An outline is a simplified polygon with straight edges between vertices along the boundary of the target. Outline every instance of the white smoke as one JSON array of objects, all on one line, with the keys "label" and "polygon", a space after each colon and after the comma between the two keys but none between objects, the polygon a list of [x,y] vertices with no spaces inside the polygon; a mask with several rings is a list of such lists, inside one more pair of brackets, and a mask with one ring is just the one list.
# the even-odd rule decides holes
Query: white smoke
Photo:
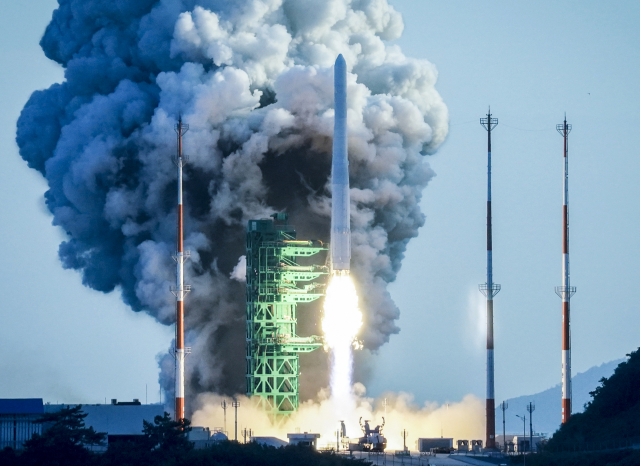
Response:
[{"label": "white smoke", "polygon": [[[328,240],[330,194],[328,185],[333,121],[332,63],[341,52],[348,64],[348,114],[354,273],[364,314],[362,340],[366,348],[377,349],[399,330],[395,323],[399,313],[385,286],[396,278],[406,245],[425,221],[419,205],[423,190],[433,174],[423,155],[434,152],[447,135],[447,110],[434,87],[438,73],[429,62],[406,57],[392,42],[404,29],[400,15],[384,0],[242,0],[231,2],[208,0],[61,0],[41,41],[45,54],[65,67],[65,82],[33,93],[18,122],[17,140],[22,158],[48,180],[46,202],[57,224],[68,234],[58,251],[64,267],[81,271],[85,285],[107,293],[117,288],[133,310],[147,312],[166,324],[173,323],[174,302],[168,288],[174,280],[171,254],[175,248],[175,134],[173,128],[179,114],[191,126],[183,142],[190,161],[185,170],[185,247],[193,252],[184,272],[193,289],[186,302],[187,343],[195,354],[187,361],[188,395],[210,390],[231,394],[244,391],[244,286],[233,273],[244,250],[244,227],[249,219],[265,217],[275,211],[287,210],[301,237]],[[164,387],[170,394],[172,373],[167,357],[161,361]]]},{"label": "white smoke", "polygon": [[230,275],[230,278],[242,282],[246,282],[246,256],[242,255],[239,259],[237,265],[233,269]]},{"label": "white smoke", "polygon": [[[272,424],[265,412],[246,397],[237,397],[240,404],[238,411],[238,439],[242,441],[241,430],[250,428],[254,436],[273,436],[287,441],[287,433],[306,432],[321,434],[318,445],[334,447],[336,443],[336,431],[340,426],[339,421],[344,420],[348,438],[356,439],[363,435],[359,425],[359,419],[369,420],[373,427],[384,422],[383,433],[387,439],[389,450],[401,450],[403,446],[402,430],[408,430],[407,447],[415,451],[415,443],[418,438],[434,438],[443,436],[449,438],[470,440],[483,438],[485,413],[484,401],[472,395],[467,395],[460,402],[440,404],[427,402],[421,405],[415,402],[412,395],[405,393],[388,393],[376,399],[366,396],[366,390],[363,384],[355,384],[354,389],[356,406],[352,417],[336,416],[334,403],[326,390],[321,391],[314,401],[303,402],[298,411],[288,420],[280,425]],[[204,392],[198,398],[196,403],[199,409],[195,411],[192,420],[195,425],[224,429],[224,414],[221,404],[225,397]],[[227,430],[230,440],[234,438],[235,411],[228,410],[227,415]]]}]

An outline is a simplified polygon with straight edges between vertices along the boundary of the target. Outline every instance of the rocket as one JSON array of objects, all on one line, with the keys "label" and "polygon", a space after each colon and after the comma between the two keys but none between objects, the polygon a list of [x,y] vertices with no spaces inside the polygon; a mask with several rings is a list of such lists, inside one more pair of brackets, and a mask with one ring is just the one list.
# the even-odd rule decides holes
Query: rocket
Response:
[{"label": "rocket", "polygon": [[331,176],[332,196],[331,229],[330,246],[332,269],[333,273],[344,274],[349,273],[351,253],[350,208],[349,177],[347,143],[347,114],[346,91],[346,63],[341,53],[335,61],[334,72],[334,103],[335,111]]}]

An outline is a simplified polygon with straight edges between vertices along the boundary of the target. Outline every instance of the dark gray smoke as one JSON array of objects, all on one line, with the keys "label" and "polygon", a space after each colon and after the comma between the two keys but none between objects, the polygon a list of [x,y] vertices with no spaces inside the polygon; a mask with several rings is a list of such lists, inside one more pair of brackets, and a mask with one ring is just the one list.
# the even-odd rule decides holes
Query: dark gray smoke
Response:
[{"label": "dark gray smoke", "polygon": [[[185,174],[185,247],[193,252],[185,274],[194,291],[187,297],[187,341],[194,351],[187,364],[190,394],[206,391],[230,394],[244,391],[244,285],[235,268],[244,252],[244,227],[248,219],[265,217],[275,211],[287,211],[301,237],[328,240],[330,195],[328,183],[333,123],[333,61],[342,52],[348,64],[349,147],[352,207],[353,271],[358,283],[365,318],[362,336],[365,347],[375,351],[399,330],[395,323],[400,313],[385,289],[399,271],[406,246],[425,220],[418,206],[423,190],[433,174],[422,154],[433,153],[447,135],[447,110],[434,86],[438,73],[428,61],[408,58],[390,42],[399,37],[404,27],[400,15],[384,0],[61,0],[40,43],[47,56],[65,68],[65,82],[32,94],[18,121],[17,140],[22,158],[48,180],[46,204],[69,238],[60,245],[59,255],[64,267],[81,271],[84,285],[106,293],[118,289],[132,310],[147,312],[168,326],[174,320],[174,300],[168,289],[174,278],[176,174],[172,159],[177,149],[173,127],[179,114],[190,127],[183,144],[191,159]],[[174,363],[166,357],[160,360],[163,385],[171,392]]]}]

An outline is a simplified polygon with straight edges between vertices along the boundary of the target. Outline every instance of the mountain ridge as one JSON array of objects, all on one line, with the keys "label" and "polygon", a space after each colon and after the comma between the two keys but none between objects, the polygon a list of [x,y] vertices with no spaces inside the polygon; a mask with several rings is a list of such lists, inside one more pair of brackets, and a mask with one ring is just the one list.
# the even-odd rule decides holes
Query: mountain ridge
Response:
[{"label": "mountain ridge", "polygon": [[[543,391],[534,394],[520,396],[505,400],[508,405],[505,415],[506,433],[522,435],[523,429],[523,422],[515,415],[526,416],[526,431],[529,436],[529,414],[526,409],[530,401],[536,405],[533,414],[533,427],[534,433],[542,433],[550,437],[561,425],[561,383],[558,384]],[[622,358],[591,367],[587,370],[572,377],[572,413],[583,412],[585,404],[592,400],[589,393],[598,387],[600,379],[610,377],[616,368],[626,358]],[[502,435],[502,410],[496,407],[496,435]]]}]

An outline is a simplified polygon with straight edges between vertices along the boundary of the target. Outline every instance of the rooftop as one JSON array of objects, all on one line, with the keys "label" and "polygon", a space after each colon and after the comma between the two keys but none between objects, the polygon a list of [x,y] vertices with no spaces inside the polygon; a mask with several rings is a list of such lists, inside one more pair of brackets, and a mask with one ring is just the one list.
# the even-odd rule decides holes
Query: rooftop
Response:
[{"label": "rooftop", "polygon": [[0,414],[44,414],[43,401],[41,398],[29,398],[27,399],[0,399]]}]

